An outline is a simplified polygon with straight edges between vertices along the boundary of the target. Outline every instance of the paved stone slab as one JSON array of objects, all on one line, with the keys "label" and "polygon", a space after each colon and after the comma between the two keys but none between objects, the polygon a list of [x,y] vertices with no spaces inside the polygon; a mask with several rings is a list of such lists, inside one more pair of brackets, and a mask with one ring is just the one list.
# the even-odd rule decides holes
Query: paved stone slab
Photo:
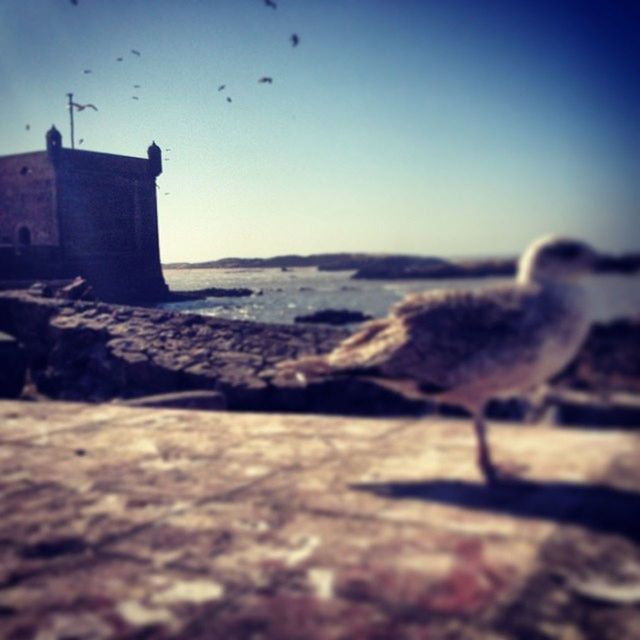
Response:
[{"label": "paved stone slab", "polygon": [[640,589],[640,436],[631,432],[571,430],[500,425],[490,431],[497,460],[523,465],[523,482],[499,488],[485,488],[474,465],[474,436],[468,422],[453,420],[374,419],[149,409],[118,406],[4,401],[0,409],[0,637],[15,638],[436,638],[550,638],[631,640],[640,637],[640,602],[632,596]]}]

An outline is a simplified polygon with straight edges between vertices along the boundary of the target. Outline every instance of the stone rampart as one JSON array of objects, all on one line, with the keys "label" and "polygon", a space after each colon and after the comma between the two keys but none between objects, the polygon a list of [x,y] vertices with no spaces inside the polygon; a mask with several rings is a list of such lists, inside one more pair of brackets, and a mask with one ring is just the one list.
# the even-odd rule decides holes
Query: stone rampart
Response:
[{"label": "stone rampart", "polygon": [[345,330],[311,325],[274,325],[221,319],[154,309],[42,297],[23,292],[1,292],[0,297],[0,328],[18,337],[25,345],[30,359],[33,381],[39,391],[48,397],[69,400],[101,401],[183,391],[206,389],[220,391],[225,397],[227,408],[236,410],[314,411],[371,415],[418,412],[422,403],[411,402],[371,383],[343,378],[322,381],[310,386],[283,378],[274,367],[281,360],[328,351],[348,334]]}]

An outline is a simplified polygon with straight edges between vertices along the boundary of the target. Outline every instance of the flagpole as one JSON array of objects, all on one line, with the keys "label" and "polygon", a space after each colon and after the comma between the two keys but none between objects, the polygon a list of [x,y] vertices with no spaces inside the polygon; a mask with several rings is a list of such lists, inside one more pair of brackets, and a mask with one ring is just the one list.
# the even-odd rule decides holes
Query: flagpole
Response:
[{"label": "flagpole", "polygon": [[73,149],[75,148],[74,135],[74,129],[73,106],[73,94],[68,92],[67,97],[68,95],[69,109],[70,120],[71,142],[71,148]]}]

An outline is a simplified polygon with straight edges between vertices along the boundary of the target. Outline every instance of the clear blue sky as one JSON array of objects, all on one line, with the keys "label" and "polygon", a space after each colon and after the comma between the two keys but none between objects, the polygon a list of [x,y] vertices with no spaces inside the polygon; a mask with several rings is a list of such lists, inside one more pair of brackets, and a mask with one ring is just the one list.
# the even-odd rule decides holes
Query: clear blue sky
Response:
[{"label": "clear blue sky", "polygon": [[[0,155],[43,149],[45,130],[55,123],[70,144],[65,94],[72,90],[78,103],[94,103],[100,110],[76,113],[76,140],[84,138],[81,148],[142,157],[154,139],[168,156],[158,193],[162,261],[196,261],[220,257],[346,251],[455,255],[514,253],[537,235],[554,232],[582,236],[608,251],[640,249],[640,14],[636,2],[621,0],[575,0],[277,0],[277,11],[258,0],[77,0],[0,0]],[[288,39],[295,31],[301,39],[294,49]],[[273,85],[256,82],[264,75],[273,77]]]}]

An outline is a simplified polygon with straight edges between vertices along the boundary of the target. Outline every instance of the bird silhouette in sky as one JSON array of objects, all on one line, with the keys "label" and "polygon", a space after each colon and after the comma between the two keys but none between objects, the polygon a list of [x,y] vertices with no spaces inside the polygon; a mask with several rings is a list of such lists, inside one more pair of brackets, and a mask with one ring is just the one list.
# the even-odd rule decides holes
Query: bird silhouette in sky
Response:
[{"label": "bird silhouette in sky", "polygon": [[226,99],[228,103],[231,103],[232,101],[233,100],[229,97],[226,98]]},{"label": "bird silhouette in sky", "polygon": [[79,5],[78,4],[78,0],[70,0],[71,4],[75,6]]},{"label": "bird silhouette in sky", "polygon": [[134,84],[133,87],[134,88],[139,88],[142,86],[138,84]]},{"label": "bird silhouette in sky", "polygon": [[91,104],[80,104],[72,101],[71,105],[78,111],[82,111],[88,108],[92,109],[97,112],[99,110],[98,109],[95,105]]},{"label": "bird silhouette in sky", "polygon": [[217,90],[220,91],[224,90],[226,87],[226,85],[224,84],[221,85],[220,84]]},{"label": "bird silhouette in sky", "polygon": [[80,138],[78,142],[79,146],[80,145],[84,142],[84,138]]},{"label": "bird silhouette in sky", "polygon": [[123,57],[118,57],[117,56],[116,61],[121,62],[123,61]]},{"label": "bird silhouette in sky", "polygon": [[85,74],[91,74],[92,72],[92,70],[90,69],[86,69],[82,72]]},{"label": "bird silhouette in sky", "polygon": [[139,100],[139,97],[137,96],[132,96],[132,99],[135,100]]},{"label": "bird silhouette in sky", "polygon": [[25,127],[25,128],[28,132],[30,129],[30,124],[26,124]]},{"label": "bird silhouette in sky", "polygon": [[270,77],[268,77],[264,76],[266,77],[262,77],[257,81],[260,83],[266,83],[271,84],[273,83],[273,79]]},{"label": "bird silhouette in sky", "polygon": [[291,35],[290,40],[292,44],[293,48],[294,47],[298,46],[300,40],[298,35],[294,33],[294,34]]},{"label": "bird silhouette in sky", "polygon": [[277,4],[272,0],[264,0],[264,5],[273,9],[277,9]]},{"label": "bird silhouette in sky", "polygon": [[131,53],[137,56],[141,56],[141,54],[138,50],[134,49],[131,49]]}]

